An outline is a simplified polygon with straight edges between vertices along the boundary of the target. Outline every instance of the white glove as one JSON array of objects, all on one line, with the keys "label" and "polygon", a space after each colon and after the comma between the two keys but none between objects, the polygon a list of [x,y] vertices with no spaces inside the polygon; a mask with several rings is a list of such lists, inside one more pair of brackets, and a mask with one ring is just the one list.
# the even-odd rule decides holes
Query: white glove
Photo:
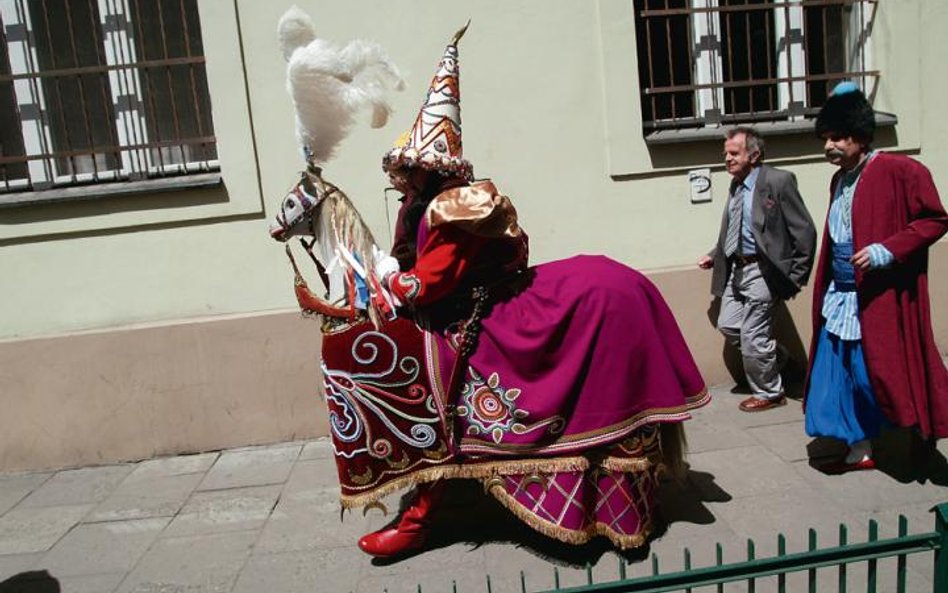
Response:
[{"label": "white glove", "polygon": [[383,281],[389,276],[400,271],[400,266],[397,259],[385,253],[376,247],[374,253],[375,260],[374,271],[377,278]]}]

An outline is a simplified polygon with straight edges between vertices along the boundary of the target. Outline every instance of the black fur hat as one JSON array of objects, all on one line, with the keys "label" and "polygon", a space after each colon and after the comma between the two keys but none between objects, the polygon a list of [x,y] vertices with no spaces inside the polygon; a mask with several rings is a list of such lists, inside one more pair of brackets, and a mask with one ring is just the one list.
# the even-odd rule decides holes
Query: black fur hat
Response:
[{"label": "black fur hat", "polygon": [[874,111],[864,95],[853,82],[844,82],[837,85],[827,99],[816,119],[815,130],[817,136],[822,137],[827,134],[847,136],[868,142],[872,141],[875,128]]}]

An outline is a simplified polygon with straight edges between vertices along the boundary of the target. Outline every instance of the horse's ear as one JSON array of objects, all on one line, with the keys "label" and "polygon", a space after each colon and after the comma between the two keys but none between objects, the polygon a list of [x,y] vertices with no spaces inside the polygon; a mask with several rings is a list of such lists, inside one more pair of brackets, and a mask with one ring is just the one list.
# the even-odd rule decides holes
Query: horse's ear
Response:
[{"label": "horse's ear", "polygon": [[313,181],[313,176],[320,177],[321,169],[309,165],[306,170],[301,173],[301,179],[298,185],[302,187],[307,193],[313,196],[318,196],[319,192]]}]

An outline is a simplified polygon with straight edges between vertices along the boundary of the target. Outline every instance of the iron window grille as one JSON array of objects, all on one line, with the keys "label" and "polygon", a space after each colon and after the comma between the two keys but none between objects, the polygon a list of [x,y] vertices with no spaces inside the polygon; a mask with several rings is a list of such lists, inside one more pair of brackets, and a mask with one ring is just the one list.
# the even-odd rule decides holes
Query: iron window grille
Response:
[{"label": "iron window grille", "polygon": [[207,84],[197,0],[0,0],[0,193],[20,192],[65,186],[203,173],[219,169]]},{"label": "iron window grille", "polygon": [[834,84],[843,79],[855,80],[871,98],[880,72],[870,69],[871,57],[868,41],[876,0],[634,0],[643,129],[646,136],[660,130],[694,128],[723,124],[798,121],[814,117]]}]

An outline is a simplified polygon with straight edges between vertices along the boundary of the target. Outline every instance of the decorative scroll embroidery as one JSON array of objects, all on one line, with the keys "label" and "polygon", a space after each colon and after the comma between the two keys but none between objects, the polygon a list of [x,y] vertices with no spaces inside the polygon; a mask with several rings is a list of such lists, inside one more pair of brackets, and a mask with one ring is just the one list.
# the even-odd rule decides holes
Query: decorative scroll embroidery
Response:
[{"label": "decorative scroll embroidery", "polygon": [[529,412],[516,406],[516,401],[522,391],[517,388],[507,389],[500,385],[500,376],[494,371],[487,380],[474,369],[469,367],[468,380],[462,387],[456,412],[466,425],[465,433],[472,436],[487,435],[496,443],[500,444],[508,433],[522,434],[545,427],[549,434],[558,434],[565,428],[565,419],[560,416],[555,416],[529,424],[523,423],[529,416]]},{"label": "decorative scroll embroidery", "polygon": [[400,287],[404,289],[404,298],[410,301],[415,299],[421,290],[421,280],[413,274],[406,273],[396,274],[395,281]]},{"label": "decorative scroll embroidery", "polygon": [[[420,381],[421,365],[418,359],[412,356],[401,356],[394,340],[379,332],[366,331],[352,343],[351,356],[362,365],[377,370],[363,373],[349,373],[323,366],[331,432],[339,442],[355,444],[355,448],[343,451],[336,447],[336,455],[348,458],[367,453],[373,457],[381,459],[388,458],[391,466],[396,468],[407,465],[405,452],[395,450],[395,444],[383,436],[393,436],[406,446],[421,449],[429,448],[437,443],[435,428],[440,421],[430,390]],[[372,427],[378,423],[386,428],[380,435],[374,435]],[[413,407],[414,415],[406,414],[403,410],[406,404]],[[424,415],[418,415],[419,407],[425,411]]]}]

